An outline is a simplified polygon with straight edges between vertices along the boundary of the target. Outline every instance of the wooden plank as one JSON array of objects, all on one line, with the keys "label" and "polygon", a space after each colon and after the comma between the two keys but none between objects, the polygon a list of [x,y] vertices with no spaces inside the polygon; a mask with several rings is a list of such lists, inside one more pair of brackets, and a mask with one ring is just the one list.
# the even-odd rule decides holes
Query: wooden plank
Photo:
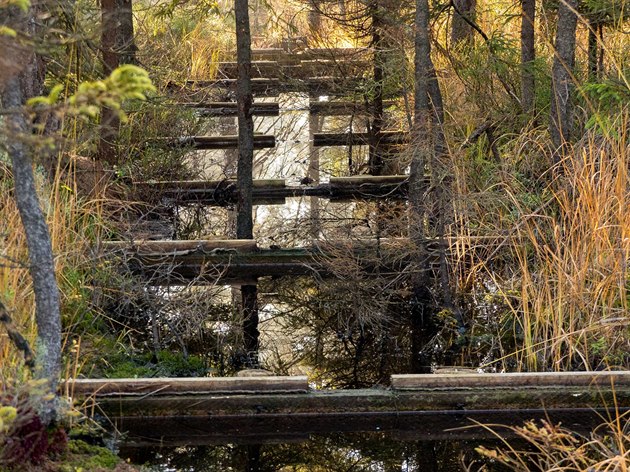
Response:
[{"label": "wooden plank", "polygon": [[527,373],[473,374],[466,374],[392,375],[391,380],[392,388],[399,390],[454,389],[489,388],[513,388],[517,389],[528,388],[560,387],[598,387],[607,388],[625,386],[630,386],[630,372],[624,371],[597,371],[595,372],[561,372]]},{"label": "wooden plank", "polygon": [[373,143],[376,145],[400,145],[409,143],[410,136],[408,132],[391,131],[389,132],[384,132],[372,137],[370,133],[316,133],[313,137],[313,145],[317,147],[330,146],[348,146],[369,145]]},{"label": "wooden plank", "polygon": [[[363,102],[333,101],[310,101],[309,110],[312,115],[325,116],[370,115],[372,112],[370,105],[367,105]],[[394,106],[397,102],[389,100],[384,102],[384,107],[387,108]]]},{"label": "wooden plank", "polygon": [[236,239],[232,240],[188,240],[130,241],[106,241],[102,243],[102,247],[106,251],[124,250],[139,254],[144,254],[148,255],[153,254],[167,255],[172,254],[182,254],[186,252],[200,252],[200,253],[224,250],[233,250],[241,252],[254,252],[258,250],[257,242],[255,240],[243,239]]},{"label": "wooden plank", "polygon": [[[199,111],[203,116],[216,117],[228,117],[237,116],[237,102],[194,102],[192,103],[183,103],[179,105],[189,108],[193,108]],[[256,102],[252,104],[252,114],[255,116],[279,116],[279,103]]]},{"label": "wooden plank", "polygon": [[357,176],[337,177],[330,177],[330,183],[332,187],[355,187],[363,185],[399,185],[408,182],[409,176],[407,175],[388,175],[384,176],[362,175],[355,175]]},{"label": "wooden plank", "polygon": [[[620,385],[613,388],[602,386],[549,386],[534,388],[498,388],[478,387],[466,389],[441,390],[437,389],[409,390],[366,389],[354,390],[312,391],[305,393],[262,392],[253,394],[225,394],[221,395],[200,393],[190,394],[184,389],[179,390],[177,395],[160,394],[155,387],[115,398],[99,393],[98,403],[105,412],[112,412],[119,417],[169,415],[173,416],[250,415],[259,413],[292,415],[301,414],[330,414],[449,411],[454,413],[465,414],[471,411],[489,411],[523,409],[605,408],[614,404],[623,409],[630,409],[630,388],[626,385]],[[87,396],[96,392],[95,387],[82,389],[82,395]],[[110,390],[115,395],[116,387]]]},{"label": "wooden plank", "polygon": [[[233,149],[238,149],[238,136],[184,136],[186,137],[164,138],[160,138],[148,141],[168,148],[188,148],[198,150],[210,150]],[[254,149],[275,148],[275,136],[267,135],[254,135]]]},{"label": "wooden plank", "polygon": [[[282,76],[282,69],[281,64],[277,61],[262,60],[256,61],[257,60],[251,62],[251,71],[250,69],[251,78],[277,78]],[[236,79],[238,76],[238,62],[220,62],[218,65],[218,73],[219,77],[224,77],[230,79]]]},{"label": "wooden plank", "polygon": [[[367,81],[361,77],[336,77],[325,76],[319,77],[306,78],[302,80],[291,80],[275,78],[252,78],[252,92],[257,96],[266,97],[272,97],[277,96],[282,93],[308,93],[315,96],[338,96],[351,95],[365,88]],[[236,87],[236,79],[216,79],[218,80],[205,81],[199,80],[186,82],[185,88],[192,90],[217,89],[225,89],[235,93]]]},{"label": "wooden plank", "polygon": [[[515,433],[508,425],[521,425],[527,420],[544,419],[569,426],[573,432],[589,434],[601,423],[601,418],[606,416],[606,410],[580,408],[556,410],[539,408],[513,411],[492,410],[478,411],[428,411],[406,412],[316,413],[272,414],[261,412],[250,415],[228,415],[198,416],[152,416],[148,417],[128,416],[124,417],[118,416],[110,417],[118,430],[126,433],[121,448],[160,446],[186,446],[233,443],[241,444],[284,443],[294,440],[303,440],[314,434],[347,433],[373,433],[377,435],[388,433],[400,441],[468,440],[486,438],[496,438],[494,431],[505,437],[514,437]],[[498,425],[490,429],[480,426],[484,424]]]},{"label": "wooden plank", "polygon": [[290,56],[284,49],[280,48],[252,48],[251,52],[252,60],[257,61],[273,61],[282,62],[287,60]]},{"label": "wooden plank", "polygon": [[181,395],[179,394],[194,395],[225,393],[233,394],[280,393],[286,394],[295,393],[305,393],[308,389],[307,376],[256,376],[254,377],[202,377],[180,378],[151,378],[93,379],[80,379],[68,380],[61,387],[73,396],[144,396]]},{"label": "wooden plank", "polygon": [[[317,274],[324,276],[332,276],[330,263],[340,255],[360,260],[362,270],[368,275],[375,271],[385,278],[390,273],[395,276],[408,264],[408,254],[399,252],[397,248],[389,251],[387,245],[357,244],[356,248],[349,246],[340,247],[327,256],[320,247],[286,249],[274,248],[245,251],[234,249],[219,248],[209,251],[201,251],[196,248],[177,250],[177,242],[167,241],[169,252],[145,251],[141,243],[129,250],[118,251],[117,254],[123,256],[120,263],[127,266],[130,271],[154,286],[183,285],[194,283],[198,285],[222,283],[223,285],[250,283],[261,277],[311,276]],[[149,242],[150,248],[155,249],[154,242]]]},{"label": "wooden plank", "polygon": [[[402,199],[406,198],[408,176],[378,176],[360,175],[362,176],[331,178],[329,183],[312,186],[305,185],[295,186],[287,186],[284,180],[280,179],[265,180],[257,179],[253,182],[252,196],[254,204],[284,204],[286,198],[295,197],[314,197],[325,198],[335,201],[380,199],[379,198]],[[184,181],[162,182],[138,182],[133,185],[149,199],[161,198],[174,201],[180,204],[200,204],[222,206],[236,204],[238,197],[238,191],[235,180],[224,180],[220,181]]]},{"label": "wooden plank", "polygon": [[351,59],[367,59],[372,54],[372,50],[369,48],[364,48],[310,48],[300,52],[299,55],[302,60],[333,59],[342,59],[346,60]]}]

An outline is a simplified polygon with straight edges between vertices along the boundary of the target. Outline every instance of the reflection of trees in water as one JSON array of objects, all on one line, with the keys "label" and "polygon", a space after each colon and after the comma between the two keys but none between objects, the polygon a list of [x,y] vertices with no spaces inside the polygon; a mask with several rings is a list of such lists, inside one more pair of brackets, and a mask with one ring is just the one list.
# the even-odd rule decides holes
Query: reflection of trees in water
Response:
[{"label": "reflection of trees in water", "polygon": [[276,444],[250,445],[228,445],[185,447],[171,449],[135,451],[129,456],[134,463],[144,462],[156,466],[153,470],[204,471],[266,472],[285,471],[289,472],[302,471],[325,472],[343,471],[426,472],[451,472],[468,470],[473,471],[480,470],[484,462],[478,459],[474,449],[482,444],[489,445],[490,441],[414,441],[412,435],[408,433],[403,438],[383,433],[354,433],[350,434],[334,434],[323,436],[312,436],[309,440]]}]

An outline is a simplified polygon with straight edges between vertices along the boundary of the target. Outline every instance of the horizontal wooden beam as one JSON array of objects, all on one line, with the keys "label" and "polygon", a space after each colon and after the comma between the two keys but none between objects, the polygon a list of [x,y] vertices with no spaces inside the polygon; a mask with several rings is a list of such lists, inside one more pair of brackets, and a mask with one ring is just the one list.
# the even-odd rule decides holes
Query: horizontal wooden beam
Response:
[{"label": "horizontal wooden beam", "polygon": [[[327,183],[311,186],[307,185],[293,186],[287,186],[284,180],[254,180],[252,190],[253,204],[260,205],[285,204],[286,198],[297,197],[316,197],[328,199],[332,201],[370,200],[387,198],[392,199],[404,199],[407,195],[407,188],[408,176],[403,175],[391,176],[361,176],[333,178]],[[223,206],[236,204],[238,197],[238,190],[235,180],[224,180],[220,181],[185,181],[163,182],[144,182],[134,184],[148,200],[166,199],[167,203],[190,204],[201,204],[213,206]]]},{"label": "horizontal wooden beam", "polygon": [[247,379],[245,386],[234,379],[220,386],[215,379],[94,379],[78,380],[67,384],[65,392],[78,400],[91,396],[99,408],[91,408],[91,403],[82,400],[89,410],[103,412],[122,431],[128,431],[131,445],[136,441],[171,443],[185,440],[200,444],[206,439],[211,443],[222,437],[232,437],[255,442],[256,434],[268,439],[279,433],[297,432],[398,431],[402,440],[409,435],[430,439],[483,437],[487,430],[474,422],[513,425],[537,418],[563,421],[573,429],[590,431],[609,414],[625,414],[630,408],[630,372],[621,372],[490,374],[479,374],[480,378],[457,374],[451,375],[425,374],[425,384],[412,388],[307,391],[304,378],[270,377]]},{"label": "horizontal wooden beam", "polygon": [[[255,78],[251,80],[253,94],[262,97],[273,97],[283,93],[308,93],[314,96],[339,96],[350,95],[361,91],[366,87],[367,81],[361,77],[314,77],[301,80],[290,80],[275,78]],[[194,80],[185,82],[185,88],[190,90],[223,89],[236,93],[236,79],[219,79],[210,81]],[[176,87],[171,84],[171,88]]]},{"label": "horizontal wooden beam", "polygon": [[594,372],[555,372],[533,373],[511,373],[489,374],[484,373],[421,375],[391,375],[391,382],[392,388],[398,390],[451,389],[488,388],[519,388],[570,387],[612,388],[621,386],[630,387],[630,373],[625,371],[598,371]]},{"label": "horizontal wooden beam", "polygon": [[[196,103],[183,103],[179,105],[189,108],[193,108],[199,111],[203,116],[220,117],[228,117],[237,116],[237,102],[198,102]],[[252,104],[251,111],[254,116],[279,116],[279,103],[274,103],[256,102]]]},{"label": "horizontal wooden beam", "polygon": [[303,60],[329,59],[333,60],[345,59],[343,60],[353,59],[357,60],[358,59],[364,60],[369,58],[373,51],[372,49],[368,48],[309,48],[298,53],[299,57]]},{"label": "horizontal wooden beam", "polygon": [[[288,80],[303,79],[325,76],[333,76],[338,78],[350,76],[362,76],[366,71],[370,70],[371,64],[363,61],[320,60],[311,60],[287,62],[267,61],[253,61],[251,67],[251,77],[256,79],[267,78],[276,78]],[[218,78],[235,79],[238,77],[238,62],[223,62],[218,65]]]},{"label": "horizontal wooden beam", "polygon": [[[209,150],[234,149],[238,149],[238,136],[231,136],[191,136],[167,138],[159,138],[151,140],[147,143],[157,145],[168,148],[189,148],[197,150]],[[275,148],[275,136],[269,135],[254,135],[254,149]]]},{"label": "horizontal wooden beam", "polygon": [[198,284],[243,284],[254,283],[261,277],[310,276],[314,275],[331,276],[335,260],[345,257],[360,261],[361,268],[366,274],[377,273],[384,277],[389,273],[396,275],[407,266],[409,249],[404,247],[410,243],[405,238],[391,240],[339,241],[323,241],[306,248],[283,249],[274,247],[258,248],[246,244],[242,247],[216,247],[209,249],[192,241],[149,241],[105,242],[101,244],[110,259],[116,260],[136,275],[145,279],[148,284],[156,286]]},{"label": "horizontal wooden beam", "polygon": [[231,240],[151,240],[146,241],[142,240],[128,241],[106,241],[102,242],[102,246],[106,251],[129,250],[139,254],[177,254],[193,252],[201,252],[224,251],[255,252],[259,249],[256,240],[248,239],[233,239]]},{"label": "horizontal wooden beam", "polygon": [[282,48],[252,48],[251,50],[252,60],[257,61],[262,61],[277,60],[277,59],[287,55],[287,52]]},{"label": "horizontal wooden beam", "polygon": [[227,393],[231,394],[280,393],[305,393],[308,389],[307,376],[256,376],[254,377],[207,377],[185,378],[139,378],[103,379],[75,379],[66,381],[62,388],[72,396],[138,396],[188,394],[208,394]]},{"label": "horizontal wooden beam", "polygon": [[347,146],[370,145],[400,145],[409,143],[410,135],[406,132],[393,131],[391,132],[382,132],[373,136],[369,133],[317,133],[313,135],[313,144],[315,147],[334,146]]},{"label": "horizontal wooden beam", "polygon": [[[342,413],[269,413],[259,411],[248,414],[209,414],[205,416],[122,416],[114,412],[107,417],[119,431],[127,433],[119,445],[123,458],[126,451],[131,451],[135,448],[191,446],[222,444],[275,444],[308,441],[311,435],[322,435],[334,433],[371,433],[381,441],[383,434],[395,441],[402,442],[495,439],[497,434],[506,439],[517,436],[510,426],[521,425],[530,420],[545,420],[569,426],[572,432],[588,435],[600,425],[607,412],[605,408],[537,408],[532,409],[496,410],[389,411]],[[493,425],[490,430],[482,425]],[[86,410],[87,416],[94,413]]]},{"label": "horizontal wooden beam", "polygon": [[[310,103],[309,110],[312,115],[327,116],[368,115],[372,114],[371,106],[368,104],[359,102],[337,101],[311,101]],[[384,107],[387,108],[395,105],[396,102],[392,101],[384,101]]]}]

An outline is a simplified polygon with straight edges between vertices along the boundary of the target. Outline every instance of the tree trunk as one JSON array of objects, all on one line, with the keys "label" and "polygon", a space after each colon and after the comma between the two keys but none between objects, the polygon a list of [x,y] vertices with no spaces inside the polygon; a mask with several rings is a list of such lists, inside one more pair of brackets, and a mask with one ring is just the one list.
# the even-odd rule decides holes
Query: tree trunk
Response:
[{"label": "tree trunk", "polygon": [[599,40],[601,35],[602,25],[598,21],[589,20],[588,41],[588,77],[589,81],[594,82],[599,78],[600,71],[599,68],[600,63],[599,58]]},{"label": "tree trunk", "polygon": [[[117,53],[117,0],[101,0],[101,49],[103,64],[103,70],[104,76],[107,76],[119,66],[119,57]],[[101,118],[99,138],[97,153],[98,158],[108,163],[112,166],[118,164],[118,158],[115,143],[120,124],[119,118],[115,111],[108,107],[103,107],[101,111]]]},{"label": "tree trunk", "polygon": [[431,91],[430,83],[434,76],[434,67],[430,56],[431,52],[429,33],[429,8],[427,0],[416,0],[415,27],[415,72],[414,141],[409,184],[410,219],[410,235],[416,251],[414,274],[412,280],[411,321],[411,371],[418,373],[431,373],[431,356],[426,351],[426,345],[433,335],[435,330],[432,309],[434,304],[432,295],[429,289],[431,280],[429,255],[425,243],[426,236],[427,202],[428,190],[424,177],[425,170],[430,162],[432,154],[432,135],[431,131],[434,113],[430,99]]},{"label": "tree trunk", "polygon": [[[104,76],[106,76],[122,64],[137,64],[134,38],[132,0],[101,0],[101,46]],[[110,108],[104,107],[101,114],[101,127],[97,154],[99,158],[107,162],[112,166],[118,164],[119,158],[117,154],[116,143],[120,125],[120,121],[116,112]]]},{"label": "tree trunk", "polygon": [[474,31],[465,19],[468,19],[475,22],[476,10],[476,0],[452,0],[455,7],[452,19],[451,32],[451,40],[453,44],[458,44],[464,41],[471,42],[474,37]]},{"label": "tree trunk", "polygon": [[521,0],[521,5],[522,9],[521,14],[521,99],[522,109],[525,114],[530,116],[534,114],[535,96],[535,77],[534,72],[535,50],[535,32],[534,28],[535,22],[535,16],[536,0]]},{"label": "tree trunk", "polygon": [[382,151],[379,141],[381,132],[383,127],[383,92],[384,70],[383,31],[383,25],[380,0],[373,0],[372,5],[372,46],[374,50],[373,75],[373,82],[372,119],[369,131],[370,135],[369,160],[369,170],[371,175],[381,175],[383,170],[384,165]]},{"label": "tree trunk", "polygon": [[312,38],[319,38],[321,33],[322,17],[320,11],[321,11],[320,0],[310,0],[310,9],[308,15],[308,21],[309,31]]},{"label": "tree trunk", "polygon": [[[236,231],[238,239],[253,239],[253,207],[252,203],[254,131],[253,120],[251,110],[253,101],[251,81],[251,38],[249,21],[248,0],[235,0],[236,35],[237,49],[238,75],[236,93],[238,108],[238,142],[239,146],[237,180],[239,195],[237,205],[237,226]],[[257,286],[253,284],[241,286],[244,344],[248,367],[256,367],[258,363],[258,319]]]},{"label": "tree trunk", "polygon": [[132,0],[117,0],[118,25],[117,44],[120,64],[137,64],[137,47],[135,43],[133,20],[133,5]]},{"label": "tree trunk", "polygon": [[[26,65],[19,75],[14,75],[6,81],[2,95],[3,107],[12,110],[5,117],[5,124],[9,133],[7,147],[12,163],[16,202],[26,236],[30,264],[29,269],[33,282],[36,308],[35,315],[37,327],[36,364],[36,377],[48,379],[50,391],[55,392],[60,372],[61,362],[61,327],[59,291],[55,277],[54,260],[51,241],[45,217],[37,197],[32,158],[33,151],[23,140],[31,136],[31,127],[21,109],[27,99],[42,93],[45,69],[41,60],[31,50],[25,54],[16,43],[11,42],[9,48],[3,52]],[[18,13],[15,8],[9,13],[5,12],[5,25],[21,30],[31,37],[34,33],[34,13],[32,9],[26,14]],[[54,402],[46,402],[41,413],[43,421],[48,422],[53,421],[55,415]]]},{"label": "tree trunk", "polygon": [[559,7],[557,29],[555,43],[555,52],[552,70],[552,97],[549,129],[557,162],[566,149],[566,145],[570,138],[573,126],[573,107],[572,103],[574,83],[574,72],[577,22],[577,0],[562,0]]}]

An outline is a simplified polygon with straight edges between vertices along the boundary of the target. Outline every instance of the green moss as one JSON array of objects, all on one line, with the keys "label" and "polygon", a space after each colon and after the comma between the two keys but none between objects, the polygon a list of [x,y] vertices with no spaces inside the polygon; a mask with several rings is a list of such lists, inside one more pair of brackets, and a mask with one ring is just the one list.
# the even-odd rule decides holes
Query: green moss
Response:
[{"label": "green moss", "polygon": [[63,463],[59,469],[62,472],[68,472],[91,471],[100,469],[113,470],[122,460],[109,450],[103,447],[90,445],[80,440],[71,440],[68,444],[68,449],[63,459]]},{"label": "green moss", "polygon": [[198,356],[189,356],[185,357],[181,352],[161,351],[157,355],[157,361],[156,363],[152,353],[145,353],[141,355],[132,357],[126,354],[121,354],[109,360],[111,368],[104,372],[105,376],[109,378],[129,378],[152,377],[185,377],[206,376],[209,370],[204,359]]}]

